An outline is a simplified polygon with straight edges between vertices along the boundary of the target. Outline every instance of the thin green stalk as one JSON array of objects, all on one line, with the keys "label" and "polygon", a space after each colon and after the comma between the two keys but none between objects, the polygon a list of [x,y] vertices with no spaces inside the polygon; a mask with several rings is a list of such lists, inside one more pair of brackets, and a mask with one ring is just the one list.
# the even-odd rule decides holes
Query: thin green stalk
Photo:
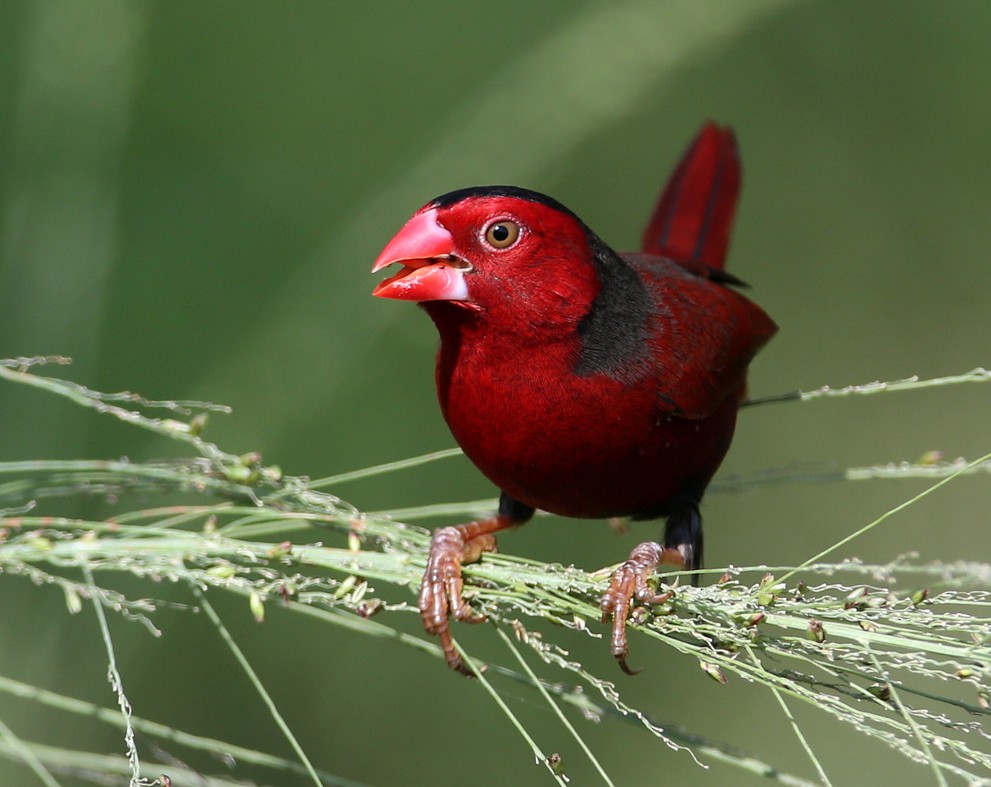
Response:
[{"label": "thin green stalk", "polygon": [[73,382],[40,376],[10,368],[0,363],[0,377],[16,382],[39,388],[69,399],[77,404],[113,416],[122,421],[191,445],[204,457],[222,464],[237,464],[238,457],[221,451],[217,446],[200,438],[195,429],[187,423],[171,419],[150,418],[137,412],[106,401],[104,395],[86,388]]},{"label": "thin green stalk", "polygon": [[797,390],[787,393],[752,399],[744,402],[743,406],[751,406],[774,402],[793,401],[807,401],[820,398],[834,398],[855,395],[864,395],[922,389],[963,383],[984,382],[991,380],[991,371],[980,367],[962,374],[936,378],[920,379],[917,375],[901,380],[885,382],[878,381],[836,388],[826,385],[810,391]]},{"label": "thin green stalk", "polygon": [[420,519],[436,517],[477,516],[492,512],[497,506],[496,498],[485,498],[479,500],[462,502],[434,504],[369,512],[373,516],[388,517],[398,521],[415,521]]},{"label": "thin green stalk", "polygon": [[500,637],[544,699],[586,755],[605,783],[611,787],[616,787],[594,754],[551,696],[542,682],[537,677],[503,629],[497,627],[496,630]]},{"label": "thin green stalk", "polygon": [[137,787],[145,783],[140,776],[140,761],[135,742],[134,730],[131,724],[131,705],[125,694],[121,677],[116,664],[116,657],[101,599],[102,592],[95,584],[89,563],[84,560],[80,564],[98,620],[108,659],[108,679],[115,693],[125,724],[125,746],[131,774],[130,779],[130,787]]},{"label": "thin green stalk", "polygon": [[364,479],[388,473],[407,469],[432,462],[462,455],[463,451],[459,448],[448,448],[408,458],[389,462],[310,481],[309,488],[318,489],[335,486],[355,480]]},{"label": "thin green stalk", "polygon": [[[899,693],[893,681],[885,680],[885,684],[890,695],[891,700],[898,709],[899,713],[911,729],[914,736],[925,755],[939,787],[948,787],[946,780],[932,751],[926,736],[901,700]],[[886,671],[868,645],[866,650],[877,671],[879,676],[886,676]]]},{"label": "thin green stalk", "polygon": [[321,781],[305,752],[292,732],[256,673],[201,589],[191,581],[189,585],[202,608],[217,630],[221,638],[233,655],[267,707],[275,722],[293,748],[314,784],[321,787]]},{"label": "thin green stalk", "polygon": [[10,729],[6,723],[0,720],[0,737],[7,745],[35,774],[46,787],[59,787],[58,783],[38,757],[33,749],[27,745]]},{"label": "thin green stalk", "polygon": [[517,717],[512,712],[496,691],[485,677],[484,673],[464,651],[456,641],[454,642],[462,658],[478,680],[510,722],[519,732],[530,747],[537,763],[542,763],[560,785],[567,785],[567,780],[556,770],[549,757],[543,754],[540,748]]},{"label": "thin green stalk", "polygon": [[[769,684],[772,693],[790,724],[800,744],[805,751],[819,776],[821,784],[827,787],[831,787],[831,783],[823,767],[803,733],[780,691],[775,685]],[[747,653],[754,665],[764,671],[763,666],[752,649],[748,648]]]}]

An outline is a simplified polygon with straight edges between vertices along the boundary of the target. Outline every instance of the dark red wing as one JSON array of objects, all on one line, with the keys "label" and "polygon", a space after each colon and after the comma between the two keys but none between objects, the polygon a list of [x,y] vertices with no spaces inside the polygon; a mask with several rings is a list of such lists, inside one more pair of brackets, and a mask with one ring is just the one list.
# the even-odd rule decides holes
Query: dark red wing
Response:
[{"label": "dark red wing", "polygon": [[682,263],[701,263],[711,268],[722,269],[725,262],[732,223],[741,182],[741,170],[734,133],[731,128],[708,123],[701,130],[679,163],[664,189],[643,235],[642,251],[649,254],[664,256]]}]

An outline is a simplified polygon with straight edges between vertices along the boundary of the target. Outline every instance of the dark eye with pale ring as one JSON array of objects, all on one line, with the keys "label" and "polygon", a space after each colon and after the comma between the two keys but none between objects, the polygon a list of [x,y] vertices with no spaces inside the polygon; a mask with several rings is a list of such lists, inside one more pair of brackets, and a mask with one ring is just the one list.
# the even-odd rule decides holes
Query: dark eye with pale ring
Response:
[{"label": "dark eye with pale ring", "polygon": [[507,248],[515,244],[520,235],[520,227],[516,222],[504,219],[494,222],[486,228],[484,235],[486,242],[494,248],[499,250]]}]

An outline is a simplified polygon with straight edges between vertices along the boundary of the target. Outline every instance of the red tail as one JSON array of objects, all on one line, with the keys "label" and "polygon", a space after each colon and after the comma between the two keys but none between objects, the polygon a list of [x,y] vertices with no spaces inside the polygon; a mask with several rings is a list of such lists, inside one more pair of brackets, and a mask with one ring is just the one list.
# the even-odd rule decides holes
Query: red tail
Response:
[{"label": "red tail", "polygon": [[730,128],[708,123],[701,130],[682,158],[663,191],[643,235],[642,250],[646,253],[664,256],[680,262],[700,262],[712,268],[722,269],[725,262],[732,223],[741,182],[741,170],[734,133]]}]

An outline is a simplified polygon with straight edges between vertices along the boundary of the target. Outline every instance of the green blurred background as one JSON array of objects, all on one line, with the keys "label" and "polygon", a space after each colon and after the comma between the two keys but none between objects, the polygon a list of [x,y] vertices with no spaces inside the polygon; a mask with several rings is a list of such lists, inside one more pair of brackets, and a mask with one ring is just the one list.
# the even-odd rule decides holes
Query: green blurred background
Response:
[{"label": "green blurred background", "polygon": [[[615,246],[634,247],[663,179],[701,122],[712,118],[738,129],[746,180],[729,264],[782,329],[753,366],[752,393],[955,373],[988,363],[991,294],[991,4],[979,2],[574,2],[292,3],[88,1],[0,3],[0,357],[53,353],[73,356],[73,368],[54,371],[101,390],[132,389],[154,398],[202,398],[233,405],[234,415],[211,420],[209,436],[231,452],[258,450],[290,473],[317,477],[451,446],[432,388],[433,327],[417,309],[370,298],[370,261],[411,212],[436,194],[473,183],[510,182],[553,194]],[[546,784],[550,780],[478,685],[451,676],[437,661],[400,647],[297,620],[272,607],[265,625],[255,625],[243,604],[213,596],[316,766],[370,784]],[[800,463],[839,467],[915,459],[928,449],[973,458],[988,451],[988,390],[974,386],[879,397],[762,407],[745,413],[723,472],[740,473]],[[161,639],[119,619],[110,620],[126,688],[137,714],[184,730],[292,756],[267,714],[202,616],[179,612],[160,615]],[[924,488],[924,482],[875,482],[839,485],[795,484],[706,500],[709,565],[799,562]],[[813,771],[771,695],[737,681],[721,687],[673,653],[630,683],[589,639],[573,641],[583,660],[613,671],[634,700],[660,718],[744,747],[778,766],[811,777]],[[0,674],[111,706],[102,645],[93,615],[68,616],[60,591],[0,576]],[[0,387],[0,458],[162,456],[176,449],[42,394]],[[884,524],[843,553],[881,562],[915,549],[925,560],[988,559],[991,486],[984,477],[962,479]],[[622,724],[577,722],[618,784],[744,784],[759,781],[717,763],[709,771]],[[933,775],[801,706],[794,713],[835,784],[931,784]],[[503,550],[592,568],[614,562],[659,528],[642,524],[620,538],[601,524],[542,520],[502,539]],[[456,459],[339,490],[365,510],[484,497],[494,492],[466,460]],[[57,745],[122,752],[119,734],[8,698],[0,715],[20,736]],[[577,785],[596,781],[552,714],[524,694],[507,698],[546,751],[560,751]],[[504,654],[492,631],[480,626],[462,637],[479,656]],[[0,784],[33,784],[27,769],[0,761]],[[133,595],[165,596],[170,590],[134,583],[120,587]],[[267,782],[266,772],[244,769],[239,775]]]}]

